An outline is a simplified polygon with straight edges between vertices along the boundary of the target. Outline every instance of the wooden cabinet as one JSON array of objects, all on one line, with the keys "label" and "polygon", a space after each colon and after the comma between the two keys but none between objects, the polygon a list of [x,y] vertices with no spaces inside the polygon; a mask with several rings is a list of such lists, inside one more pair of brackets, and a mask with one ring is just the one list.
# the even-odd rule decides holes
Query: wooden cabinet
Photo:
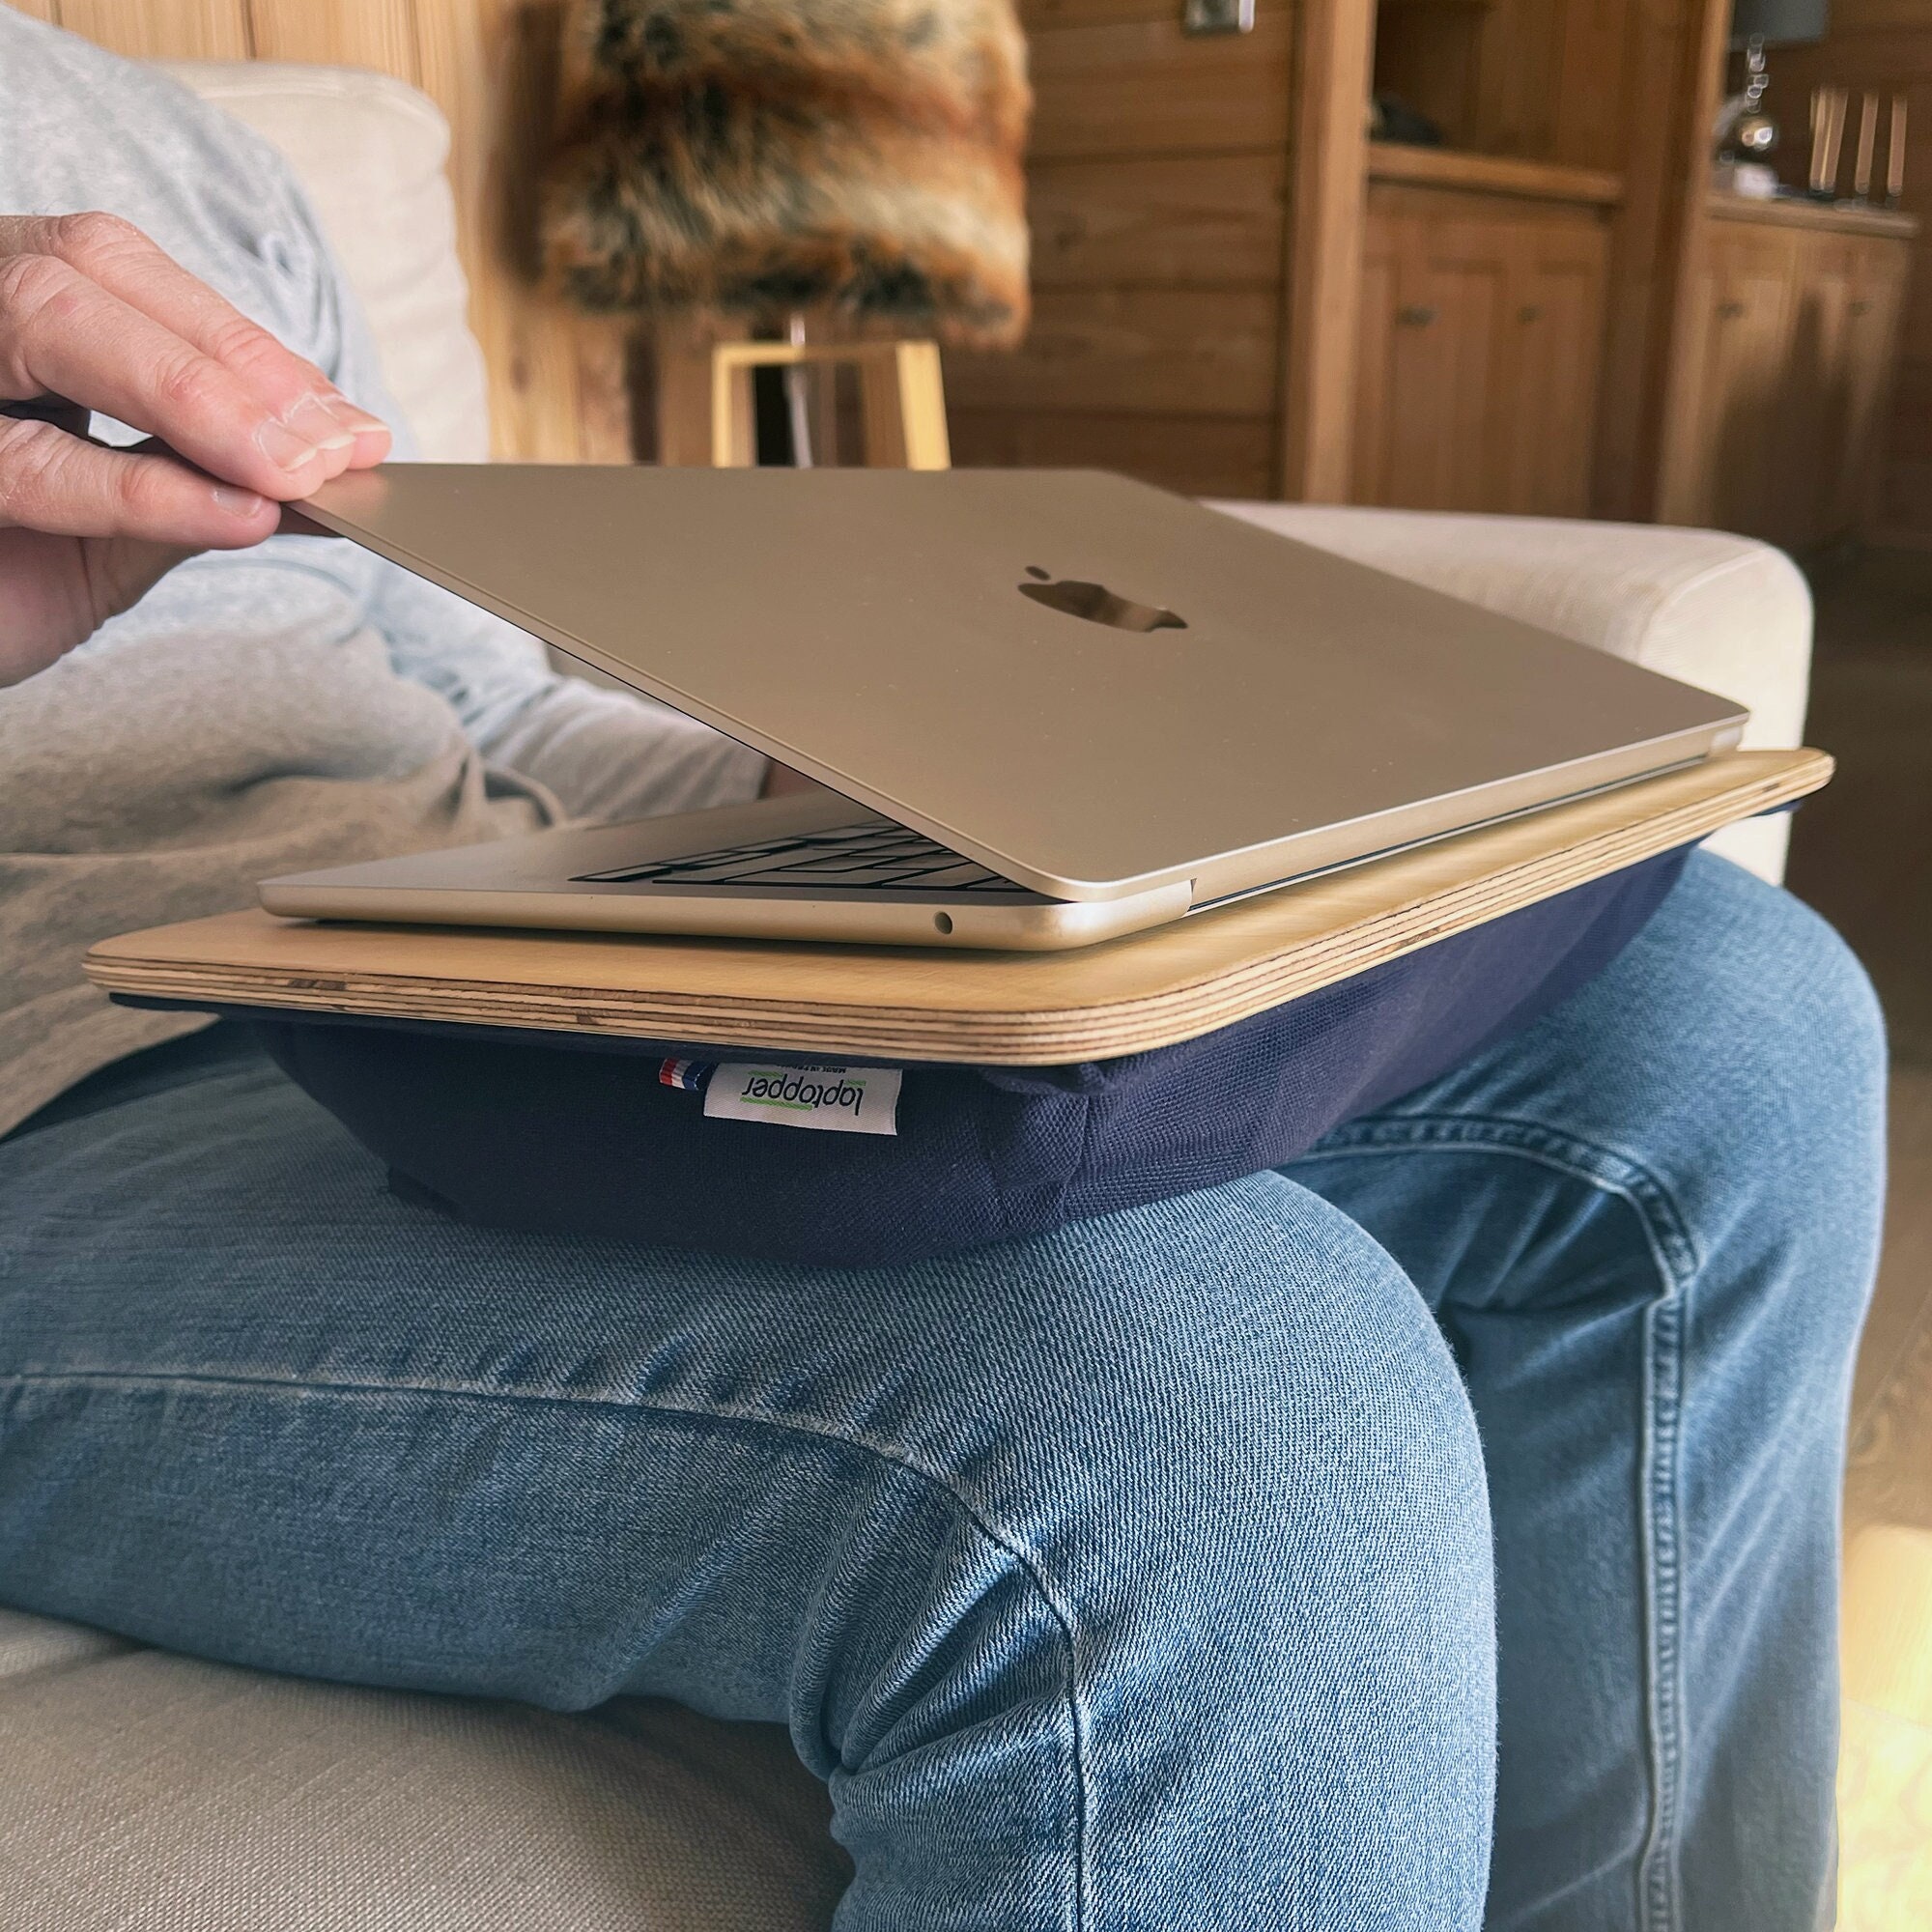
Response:
[{"label": "wooden cabinet", "polygon": [[1609,242],[1604,212],[1594,205],[1383,182],[1369,188],[1351,489],[1354,501],[1381,506],[1571,516],[1589,513]]},{"label": "wooden cabinet", "polygon": [[1836,491],[1832,520],[1834,530],[1871,527],[1881,520],[1889,425],[1910,278],[1912,242],[1870,242],[1860,248],[1860,270],[1853,284],[1845,335],[1845,368],[1842,450],[1836,469]]},{"label": "wooden cabinet", "polygon": [[1876,212],[1799,207],[1751,210],[1717,209],[1692,290],[1690,326],[1668,429],[1661,514],[1665,521],[1732,529],[1794,549],[1813,548],[1865,527],[1875,519],[1884,457],[1884,431],[1904,300],[1913,224]]}]

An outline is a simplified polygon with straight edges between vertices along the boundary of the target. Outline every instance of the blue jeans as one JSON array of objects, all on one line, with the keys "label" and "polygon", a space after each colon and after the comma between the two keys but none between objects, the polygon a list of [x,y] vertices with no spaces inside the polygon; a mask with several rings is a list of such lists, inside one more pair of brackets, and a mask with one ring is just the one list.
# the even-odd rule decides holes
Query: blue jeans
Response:
[{"label": "blue jeans", "polygon": [[814,1271],[465,1228],[398,1202],[372,1159],[264,1062],[223,1039],[121,1069],[0,1148],[0,1601],[229,1661],[365,1683],[504,1695],[569,1709],[648,1691],[724,1718],[781,1721],[830,1792],[854,1870],[842,1929],[1467,1928],[1798,1932],[1827,1918],[1832,1882],[1835,1573],[1843,1412],[1876,1247],[1883,1078],[1880,1023],[1860,970],[1814,916],[1723,862],[1700,856],[1648,929],[1601,979],[1536,1026],[1275,1173],[1039,1238],[893,1272]]}]

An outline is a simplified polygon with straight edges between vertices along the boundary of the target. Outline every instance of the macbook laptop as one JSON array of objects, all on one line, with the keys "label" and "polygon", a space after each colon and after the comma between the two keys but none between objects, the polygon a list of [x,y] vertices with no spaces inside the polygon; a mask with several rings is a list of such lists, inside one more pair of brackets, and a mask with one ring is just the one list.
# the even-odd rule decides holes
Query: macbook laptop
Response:
[{"label": "macbook laptop", "polygon": [[811,777],[826,790],[670,818],[582,828],[287,876],[263,883],[263,905],[281,916],[987,948],[1072,948],[1687,763],[1737,744],[1746,717],[1735,704],[1604,654],[1123,478],[1087,472],[393,465],[338,477],[302,508],[319,524],[461,595],[577,658]]}]

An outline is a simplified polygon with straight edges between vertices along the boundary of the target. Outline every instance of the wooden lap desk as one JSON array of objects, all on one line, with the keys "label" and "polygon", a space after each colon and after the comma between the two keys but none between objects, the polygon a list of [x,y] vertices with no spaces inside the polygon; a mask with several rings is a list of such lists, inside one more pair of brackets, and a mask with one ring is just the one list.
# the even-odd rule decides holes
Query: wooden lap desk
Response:
[{"label": "wooden lap desk", "polygon": [[138,932],[98,944],[85,960],[90,980],[116,994],[188,1006],[365,1016],[895,1060],[1021,1065],[1072,1064],[1166,1046],[1217,1029],[1817,790],[1833,773],[1826,753],[1803,751],[1738,753],[1273,892],[1137,935],[1064,953],[997,953],[420,926],[290,923],[251,910]]}]

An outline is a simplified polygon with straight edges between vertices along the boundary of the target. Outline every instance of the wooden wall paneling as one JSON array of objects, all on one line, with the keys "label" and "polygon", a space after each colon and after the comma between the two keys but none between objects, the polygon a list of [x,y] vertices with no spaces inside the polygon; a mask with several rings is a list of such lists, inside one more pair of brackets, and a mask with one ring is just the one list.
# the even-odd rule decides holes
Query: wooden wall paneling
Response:
[{"label": "wooden wall paneling", "polygon": [[1193,38],[1180,33],[1179,0],[1021,0],[1037,103],[1029,156],[1030,217],[1035,233],[1035,321],[1028,340],[1014,353],[946,356],[955,463],[1094,463],[1208,495],[1270,495],[1274,481],[1289,92],[1294,0],[1260,0],[1252,35]]},{"label": "wooden wall paneling", "polygon": [[1558,118],[1563,104],[1557,90],[1562,36],[1570,7],[1553,0],[1496,0],[1470,16],[1480,24],[1468,145],[1483,153],[1541,159],[1559,159]]},{"label": "wooden wall paneling", "polygon": [[1175,18],[1178,11],[1164,0],[1017,0],[1017,12],[1022,26],[1029,37],[1053,28],[1096,25],[1118,25],[1130,22],[1165,23]]},{"label": "wooden wall paneling", "polygon": [[1708,223],[1703,215],[1709,182],[1709,136],[1722,82],[1731,0],[1648,0],[1633,9],[1621,86],[1624,198],[1613,235],[1602,393],[1614,402],[1603,411],[1597,440],[1593,507],[1598,516],[1637,522],[1660,516],[1667,522],[1665,480],[1674,462],[1672,426],[1685,420],[1685,399],[1674,391],[1695,358],[1680,351],[1697,323],[1693,285]]},{"label": "wooden wall paneling", "polygon": [[1656,509],[1675,342],[1690,319],[1681,298],[1700,235],[1708,170],[1707,132],[1718,97],[1731,0],[1492,0],[1481,7],[1451,0],[1382,0],[1386,29],[1378,73],[1392,84],[1405,74],[1417,104],[1445,118],[1454,143],[1477,151],[1609,171],[1622,179],[1622,208],[1613,236],[1602,393],[1619,399],[1605,414],[1596,441],[1591,504],[1602,515],[1642,519]]},{"label": "wooden wall paneling", "polygon": [[[1671,384],[1672,407],[1683,412],[1688,432],[1673,438],[1662,454],[1663,468],[1659,479],[1657,499],[1660,515],[1669,512],[1666,520],[1703,527],[1711,523],[1717,488],[1716,453],[1709,439],[1688,434],[1689,425],[1701,424],[1718,410],[1713,387],[1721,376],[1719,305],[1717,288],[1723,231],[1719,229],[1690,272],[1693,321],[1676,345],[1682,364]],[[1605,423],[1606,438],[1614,433],[1612,425]]]},{"label": "wooden wall paneling", "polygon": [[1041,289],[1149,285],[1194,288],[1249,287],[1270,285],[1280,271],[1287,157],[1279,152],[1039,162],[1029,172],[1028,200],[1034,287]]},{"label": "wooden wall paneling", "polygon": [[414,0],[246,0],[254,56],[263,59],[367,67],[416,84],[419,80]]},{"label": "wooden wall paneling", "polygon": [[620,462],[630,457],[630,408],[625,381],[626,328],[621,323],[580,317],[538,290],[536,279],[536,185],[547,142],[560,48],[561,8],[555,0],[414,0],[420,82],[452,121],[452,157],[464,255],[471,285],[471,324],[483,346],[491,376],[494,453],[525,461]]},{"label": "wooden wall paneling", "polygon": [[58,23],[100,45],[131,57],[164,59],[246,59],[252,54],[245,0],[58,0]]},{"label": "wooden wall paneling", "polygon": [[951,355],[947,360],[947,389],[953,406],[1064,412],[1130,410],[1155,415],[1268,415],[1274,408],[1277,304],[1271,292],[1114,288],[1038,293],[1027,346],[1020,355]]},{"label": "wooden wall paneling", "polygon": [[1563,12],[1562,31],[1556,47],[1552,96],[1561,105],[1555,120],[1552,159],[1586,167],[1619,169],[1625,162],[1626,67],[1641,0],[1570,0]]},{"label": "wooden wall paneling", "polygon": [[1681,397],[1688,412],[1665,484],[1672,518],[1736,530],[1795,550],[1810,549],[1871,527],[1876,516],[1885,419],[1896,360],[1896,327],[1910,251],[1908,240],[1895,234],[1855,233],[1799,219],[1804,211],[1782,210],[1715,220],[1695,282],[1697,327],[1687,339]]},{"label": "wooden wall paneling", "polygon": [[1120,0],[1119,8],[1094,5],[1080,24],[1041,26],[1032,34],[1030,59],[1037,109],[1030,151],[1033,159],[1283,148],[1288,134],[1288,72],[1293,0],[1258,0],[1255,29],[1249,34],[1190,38],[1181,32],[1178,3],[1149,18],[1140,0]]},{"label": "wooden wall paneling", "polygon": [[34,18],[52,23],[56,18],[54,0],[0,0],[0,4],[12,5],[14,10]]},{"label": "wooden wall paneling", "polygon": [[1123,412],[1066,414],[964,408],[952,401],[948,413],[955,467],[1094,468],[1130,474],[1184,495],[1243,499],[1265,498],[1272,491],[1274,445],[1271,423],[1264,417],[1184,417]]},{"label": "wooden wall paneling", "polygon": [[1927,25],[1926,0],[1833,0],[1832,33],[1875,33],[1890,28],[1906,30],[1923,30]]},{"label": "wooden wall paneling", "polygon": [[1441,6],[1436,0],[1380,0],[1379,18],[1389,30],[1375,36],[1374,83],[1377,90],[1392,93],[1442,128],[1447,146],[1458,148],[1474,147],[1475,135],[1479,39],[1469,8]]},{"label": "wooden wall paneling", "polygon": [[1646,0],[1381,0],[1376,80],[1443,127],[1448,146],[1474,152],[1602,168],[1615,166],[1620,143],[1621,74],[1634,10]]},{"label": "wooden wall paneling", "polygon": [[1843,458],[1849,447],[1857,237],[1804,233],[1794,235],[1794,286],[1784,391],[1776,410],[1772,474],[1767,480],[1771,513],[1762,526],[1770,539],[1791,549],[1811,547],[1838,533],[1837,513],[1843,491]]},{"label": "wooden wall paneling", "polygon": [[1367,161],[1366,130],[1359,106],[1372,85],[1376,30],[1375,0],[1302,0],[1294,54],[1292,199],[1282,273],[1280,463],[1276,493],[1286,498],[1323,502],[1349,501],[1355,455],[1352,420],[1356,405]]}]

